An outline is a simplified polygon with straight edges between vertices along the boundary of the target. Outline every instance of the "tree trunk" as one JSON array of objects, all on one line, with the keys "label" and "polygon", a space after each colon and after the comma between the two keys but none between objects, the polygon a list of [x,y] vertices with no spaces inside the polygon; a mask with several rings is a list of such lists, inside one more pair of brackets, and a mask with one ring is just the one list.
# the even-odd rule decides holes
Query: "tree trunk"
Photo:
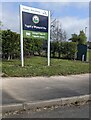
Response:
[{"label": "tree trunk", "polygon": [[60,58],[60,56],[61,52],[59,50],[58,54],[58,58]]},{"label": "tree trunk", "polygon": [[8,56],[8,60],[10,60],[10,53]]}]

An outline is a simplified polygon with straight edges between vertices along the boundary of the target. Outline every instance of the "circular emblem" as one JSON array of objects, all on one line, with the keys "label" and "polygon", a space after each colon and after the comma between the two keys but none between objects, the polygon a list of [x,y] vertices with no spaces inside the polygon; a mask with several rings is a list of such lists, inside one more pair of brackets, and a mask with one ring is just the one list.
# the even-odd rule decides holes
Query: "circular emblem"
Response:
[{"label": "circular emblem", "polygon": [[34,15],[32,19],[35,24],[39,23],[39,17],[36,15]]}]

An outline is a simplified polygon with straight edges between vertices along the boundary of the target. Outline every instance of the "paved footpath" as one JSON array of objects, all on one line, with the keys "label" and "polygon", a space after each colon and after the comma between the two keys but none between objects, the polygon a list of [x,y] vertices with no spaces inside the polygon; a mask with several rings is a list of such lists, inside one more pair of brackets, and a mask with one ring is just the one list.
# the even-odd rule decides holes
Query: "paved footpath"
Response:
[{"label": "paved footpath", "polygon": [[46,77],[39,77],[23,78],[16,77],[4,78],[0,79],[1,81],[2,79],[2,95],[3,105],[8,104],[18,103],[29,102],[34,102],[42,100],[47,100],[61,98],[65,97],[69,97],[83,95],[88,95],[89,93],[89,74],[84,74],[80,75],[76,75],[64,76]]}]

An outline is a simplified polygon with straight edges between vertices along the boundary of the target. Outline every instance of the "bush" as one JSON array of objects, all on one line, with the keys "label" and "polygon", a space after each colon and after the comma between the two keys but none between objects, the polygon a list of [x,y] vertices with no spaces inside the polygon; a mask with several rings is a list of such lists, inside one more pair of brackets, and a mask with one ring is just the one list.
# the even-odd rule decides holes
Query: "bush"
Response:
[{"label": "bush", "polygon": [[77,44],[74,42],[68,42],[67,47],[67,58],[70,59],[75,59],[76,55],[75,57],[77,50]]},{"label": "bush", "polygon": [[[51,45],[51,52],[53,55],[53,57],[64,58],[69,59],[74,59],[75,57],[75,55],[77,51],[77,43],[73,42],[52,42]],[[58,55],[58,56],[57,57],[57,55]],[[62,57],[60,57],[60,56],[61,56]]]}]

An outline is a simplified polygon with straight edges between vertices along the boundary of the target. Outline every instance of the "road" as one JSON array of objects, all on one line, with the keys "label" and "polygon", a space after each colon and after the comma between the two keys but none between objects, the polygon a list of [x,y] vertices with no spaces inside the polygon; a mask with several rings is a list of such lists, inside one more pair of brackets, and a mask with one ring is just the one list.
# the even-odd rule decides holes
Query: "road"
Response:
[{"label": "road", "polygon": [[28,111],[21,114],[18,114],[6,116],[6,118],[89,118],[89,105],[87,104],[79,106],[62,106],[58,108],[53,109],[49,109],[40,111],[32,112]]},{"label": "road", "polygon": [[3,105],[6,104],[20,103],[27,102],[34,102],[42,100],[57,99],[55,98],[69,97],[83,95],[89,94],[89,74],[85,74],[81,75],[77,75],[65,76],[45,77],[40,77],[22,78],[15,77],[13,78],[2,78],[2,100]]}]

